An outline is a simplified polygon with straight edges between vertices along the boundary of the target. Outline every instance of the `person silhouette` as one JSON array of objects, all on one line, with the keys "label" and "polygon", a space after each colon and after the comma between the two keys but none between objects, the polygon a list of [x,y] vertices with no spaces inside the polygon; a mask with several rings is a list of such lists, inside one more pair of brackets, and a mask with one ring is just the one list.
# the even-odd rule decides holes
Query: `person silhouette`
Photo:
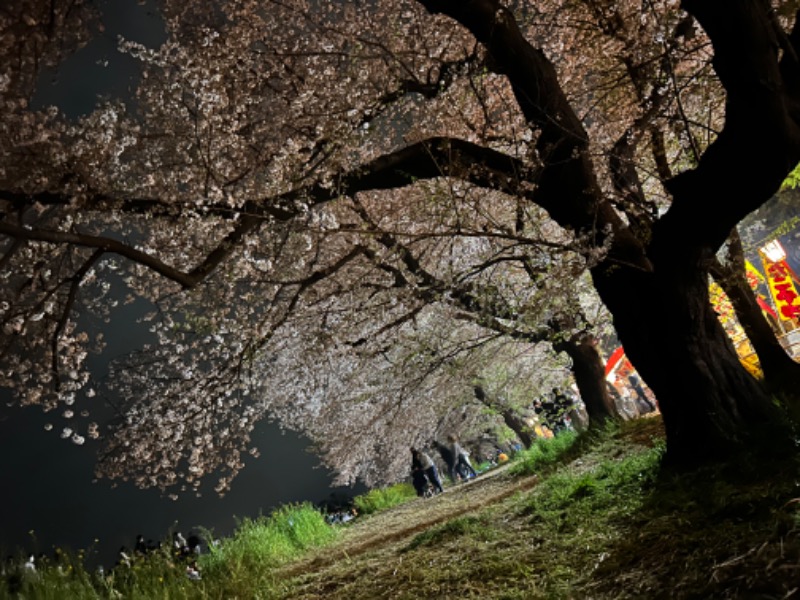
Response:
[{"label": "person silhouette", "polygon": [[412,456],[412,476],[415,482],[415,488],[420,496],[424,495],[424,489],[421,485],[420,472],[424,477],[433,487],[436,493],[440,493],[444,491],[435,464],[429,455],[416,448],[411,448]]},{"label": "person silhouette", "polygon": [[458,442],[457,436],[451,433],[448,437],[451,452],[454,458],[454,465],[451,472],[451,477],[455,478],[459,476],[465,480],[476,476],[477,474],[470,461],[468,453],[464,449]]}]

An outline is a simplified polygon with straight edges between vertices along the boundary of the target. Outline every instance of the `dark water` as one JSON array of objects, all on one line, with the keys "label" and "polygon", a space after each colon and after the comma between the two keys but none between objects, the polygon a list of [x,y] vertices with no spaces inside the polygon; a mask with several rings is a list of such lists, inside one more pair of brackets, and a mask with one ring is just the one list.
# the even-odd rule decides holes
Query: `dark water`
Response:
[{"label": "dark water", "polygon": [[294,434],[283,434],[275,424],[262,423],[252,439],[262,452],[258,459],[250,458],[245,469],[233,482],[232,490],[222,499],[213,492],[214,479],[209,481],[208,492],[199,498],[188,494],[175,501],[162,497],[156,490],[140,490],[128,484],[112,489],[107,481],[92,482],[93,451],[88,445],[80,447],[61,439],[55,431],[45,432],[42,425],[49,420],[36,408],[10,410],[5,406],[0,424],[0,547],[5,555],[17,548],[30,552],[51,554],[54,548],[90,549],[87,563],[112,566],[121,545],[132,546],[138,533],[153,539],[162,539],[173,526],[184,533],[196,526],[207,527],[222,537],[233,532],[237,518],[267,514],[278,505],[305,500],[316,502],[326,499],[333,492],[350,494],[364,490],[348,488],[330,489],[331,474],[318,466],[318,460],[305,450],[308,442]]}]

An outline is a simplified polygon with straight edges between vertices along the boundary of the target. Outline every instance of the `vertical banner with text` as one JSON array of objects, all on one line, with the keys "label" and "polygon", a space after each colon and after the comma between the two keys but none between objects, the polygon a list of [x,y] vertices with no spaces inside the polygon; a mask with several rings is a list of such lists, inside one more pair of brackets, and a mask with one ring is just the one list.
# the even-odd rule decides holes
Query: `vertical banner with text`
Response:
[{"label": "vertical banner with text", "polygon": [[796,321],[800,316],[800,299],[793,281],[793,272],[786,262],[785,255],[769,256],[769,252],[762,249],[759,251],[764,265],[764,269],[771,294],[779,319],[786,321]]}]

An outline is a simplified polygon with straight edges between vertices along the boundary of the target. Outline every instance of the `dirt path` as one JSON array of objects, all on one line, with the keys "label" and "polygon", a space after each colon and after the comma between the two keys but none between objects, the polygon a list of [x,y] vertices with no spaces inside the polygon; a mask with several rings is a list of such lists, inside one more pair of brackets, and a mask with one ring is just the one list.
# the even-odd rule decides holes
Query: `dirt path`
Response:
[{"label": "dirt path", "polygon": [[[452,600],[510,597],[548,597],[544,590],[561,589],[563,582],[542,568],[543,564],[553,564],[554,573],[575,569],[574,558],[552,558],[541,537],[530,537],[536,526],[521,502],[542,480],[537,476],[510,476],[510,464],[482,474],[472,481],[447,488],[445,493],[428,499],[417,499],[373,515],[361,517],[342,527],[340,537],[331,544],[271,573],[275,600],[373,600],[377,598],[404,600],[433,597]],[[565,453],[554,467],[578,475],[597,466],[599,461],[625,453],[623,445],[651,446],[656,438],[664,439],[655,420],[650,427],[639,426],[630,432],[615,436],[605,451]],[[443,526],[465,516],[480,518]],[[429,532],[417,545],[412,543],[417,535]]]},{"label": "dirt path", "polygon": [[[359,518],[344,527],[340,539],[330,545],[311,553],[299,561],[290,564],[276,572],[277,577],[289,579],[299,575],[322,571],[331,565],[344,560],[349,561],[358,556],[373,550],[379,551],[383,548],[395,547],[398,543],[432,527],[499,502],[519,492],[532,489],[540,481],[537,476],[511,476],[508,471],[511,464],[491,469],[468,482],[446,488],[445,493],[427,499],[419,498],[385,511]],[[663,425],[660,420],[653,419],[650,427],[637,429],[635,436],[626,436],[630,444],[652,447],[653,440],[663,438]],[[592,467],[586,460],[579,460],[572,464],[572,468],[582,471]]]},{"label": "dirt path", "polygon": [[313,553],[299,562],[293,563],[277,573],[278,577],[290,578],[303,573],[316,572],[335,562],[345,559],[350,560],[356,556],[385,545],[391,545],[405,538],[409,538],[436,525],[502,500],[518,492],[530,489],[538,483],[538,477],[511,477],[507,472],[509,464],[482,474],[468,482],[447,488],[444,493],[427,499],[419,498],[380,513],[356,519],[352,524],[345,526],[341,539],[333,544]]}]

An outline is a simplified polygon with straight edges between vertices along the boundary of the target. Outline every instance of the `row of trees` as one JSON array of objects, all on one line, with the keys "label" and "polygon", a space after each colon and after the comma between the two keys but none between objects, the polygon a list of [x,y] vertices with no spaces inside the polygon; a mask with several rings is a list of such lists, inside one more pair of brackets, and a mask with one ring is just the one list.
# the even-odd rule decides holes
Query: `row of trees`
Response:
[{"label": "row of trees", "polygon": [[[97,19],[88,5],[72,0],[30,0],[0,11],[3,104],[0,185],[2,385],[15,389],[17,401],[58,408],[94,395],[86,357],[104,342],[78,326],[80,314],[113,315],[114,302],[144,298],[154,310],[145,318],[156,341],[113,367],[111,388],[123,401],[116,421],[104,431],[99,473],[111,478],[133,478],[141,485],[196,487],[214,471],[222,493],[242,466],[253,425],[267,415],[309,434],[341,480],[373,483],[405,474],[408,446],[484,418],[472,386],[479,379],[547,388],[563,377],[564,362],[549,369],[541,344],[566,355],[593,423],[613,415],[596,343],[610,320],[634,365],[658,397],[668,435],[668,457],[680,463],[754,446],[765,428],[773,446],[790,445],[793,433],[770,396],[797,380],[797,369],[747,303],[735,232],[736,223],[769,199],[800,158],[796,2],[753,0],[548,1],[457,0],[345,2],[226,0],[214,3],[163,0],[169,40],[156,50],[123,40],[120,47],[143,65],[134,109],[112,99],[76,122],[27,107],[40,71],[88,39]],[[745,372],[708,302],[708,274],[725,283],[763,362],[768,388]]]}]

